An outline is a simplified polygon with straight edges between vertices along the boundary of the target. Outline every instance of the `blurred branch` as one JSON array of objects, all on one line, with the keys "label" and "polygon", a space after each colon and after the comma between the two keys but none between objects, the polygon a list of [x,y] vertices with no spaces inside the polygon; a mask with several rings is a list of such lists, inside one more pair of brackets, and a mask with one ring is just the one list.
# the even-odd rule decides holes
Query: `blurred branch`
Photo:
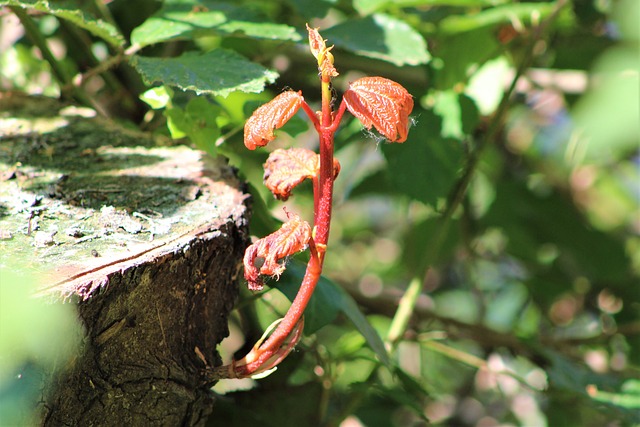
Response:
[{"label": "blurred branch", "polygon": [[475,368],[479,370],[484,370],[495,375],[502,375],[510,377],[532,390],[540,390],[540,388],[535,386],[526,378],[510,370],[492,370],[486,361],[472,354],[459,350],[428,337],[422,337],[427,334],[421,334],[418,338],[419,344],[433,351],[441,354],[451,359],[456,360],[467,365]]},{"label": "blurred branch", "polygon": [[398,343],[403,337],[408,327],[409,322],[412,316],[417,303],[417,300],[421,292],[422,286],[422,281],[418,278],[414,278],[400,300],[399,304],[388,333],[386,341],[387,349],[391,354],[394,351]]},{"label": "blurred branch", "polygon": [[469,353],[453,348],[432,339],[419,339],[420,344],[434,351],[444,355],[452,359],[457,360],[467,365],[480,369],[487,369],[487,361]]},{"label": "blurred branch", "polygon": [[[472,324],[437,314],[431,308],[431,304],[423,298],[417,298],[411,319],[412,323],[416,324],[421,322],[434,321],[443,325],[448,338],[471,339],[483,347],[489,349],[504,347],[521,354],[539,354],[534,344],[525,342],[513,334],[496,331],[482,324]],[[621,325],[614,329],[603,331],[597,335],[581,338],[560,338],[543,335],[538,335],[534,341],[543,347],[555,349],[564,353],[567,347],[572,347],[605,342],[617,335],[631,337],[640,335],[640,320]],[[353,285],[342,283],[343,287],[357,302],[361,306],[379,314],[390,316],[396,312],[396,308],[402,305],[403,294],[398,290],[385,290],[375,298],[366,297]],[[409,333],[405,332],[405,338]]]},{"label": "blurred branch", "polygon": [[[428,321],[436,321],[442,324],[446,331],[449,338],[471,338],[485,348],[505,347],[518,352],[527,352],[528,347],[512,334],[497,332],[481,324],[471,324],[437,314],[431,308],[431,303],[422,298],[418,298],[410,315],[411,324]],[[357,302],[361,306],[367,308],[372,312],[390,316],[397,312],[396,307],[400,306],[405,295],[398,290],[385,290],[375,298],[364,297],[355,286],[343,283],[342,285]],[[399,339],[407,338],[408,322],[407,327]]]}]

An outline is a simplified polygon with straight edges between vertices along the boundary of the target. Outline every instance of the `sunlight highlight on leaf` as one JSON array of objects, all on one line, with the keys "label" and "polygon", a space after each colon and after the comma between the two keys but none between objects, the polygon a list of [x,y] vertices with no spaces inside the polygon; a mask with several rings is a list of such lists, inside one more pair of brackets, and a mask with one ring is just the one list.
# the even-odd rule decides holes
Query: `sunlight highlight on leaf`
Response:
[{"label": "sunlight highlight on leaf", "polygon": [[394,81],[380,77],[363,77],[351,83],[348,90],[344,94],[344,100],[349,111],[360,120],[368,130],[373,126],[391,142],[404,142],[407,137],[409,125],[409,115],[413,108],[414,103],[412,97],[404,87]]},{"label": "sunlight highlight on leaf", "polygon": [[260,146],[264,146],[274,139],[275,139],[274,130],[282,127],[290,118],[294,116],[300,107],[304,99],[300,92],[286,91],[277,96],[272,100],[258,108],[247,121],[244,128],[244,144],[248,149],[253,150]]}]

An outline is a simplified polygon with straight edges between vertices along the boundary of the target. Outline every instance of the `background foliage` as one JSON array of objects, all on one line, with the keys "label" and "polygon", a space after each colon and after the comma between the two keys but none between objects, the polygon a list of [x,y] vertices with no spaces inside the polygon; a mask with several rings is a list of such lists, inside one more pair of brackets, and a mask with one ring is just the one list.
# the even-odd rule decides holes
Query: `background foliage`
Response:
[{"label": "background foliage", "polygon": [[[572,0],[517,2],[505,0],[286,0],[222,2],[186,0],[143,1],[132,2],[3,0],[1,12],[0,83],[3,89],[62,97],[94,108],[98,113],[229,158],[249,183],[254,196],[253,233],[261,236],[272,230],[285,214],[260,183],[267,150],[247,151],[242,144],[242,125],[252,110],[285,88],[301,90],[309,102],[319,101],[316,65],[306,46],[305,22],[317,27],[335,48],[338,95],[348,82],[363,75],[380,75],[400,82],[415,96],[414,124],[405,144],[386,145],[378,136],[363,132],[357,120],[346,123],[336,137],[337,156],[342,165],[325,275],[307,313],[306,337],[293,355],[268,379],[220,382],[214,389],[221,396],[210,424],[279,426],[312,424],[354,426],[425,425],[547,425],[614,426],[640,423],[638,284],[640,280],[638,46],[638,1]],[[302,274],[295,259],[285,276],[263,295],[242,294],[231,325],[232,335],[222,346],[225,359],[256,341],[264,328],[285,312]],[[270,149],[292,145],[315,147],[314,133],[302,118],[290,121]],[[287,204],[287,209],[309,215],[312,202],[303,185]],[[16,385],[7,373],[30,358],[13,356],[18,361],[0,373],[0,400]],[[17,318],[0,323],[0,348],[7,350]],[[2,290],[10,283],[3,272]]]}]

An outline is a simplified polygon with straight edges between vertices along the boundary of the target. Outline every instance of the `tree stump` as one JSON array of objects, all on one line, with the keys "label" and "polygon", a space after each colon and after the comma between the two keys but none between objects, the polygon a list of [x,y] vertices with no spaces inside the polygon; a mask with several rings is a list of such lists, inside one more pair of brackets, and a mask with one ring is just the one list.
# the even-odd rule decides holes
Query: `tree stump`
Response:
[{"label": "tree stump", "polygon": [[6,95],[0,98],[0,257],[0,262],[18,258],[22,268],[42,271],[48,279],[39,295],[74,303],[86,331],[80,354],[55,378],[43,405],[43,425],[168,425],[203,425],[213,408],[213,399],[201,375],[204,368],[221,364],[215,347],[228,334],[227,319],[238,293],[237,282],[242,256],[248,241],[246,196],[233,170],[221,160],[210,160],[202,153],[183,146],[171,146],[146,135],[90,116],[90,111],[61,105],[49,99]]}]

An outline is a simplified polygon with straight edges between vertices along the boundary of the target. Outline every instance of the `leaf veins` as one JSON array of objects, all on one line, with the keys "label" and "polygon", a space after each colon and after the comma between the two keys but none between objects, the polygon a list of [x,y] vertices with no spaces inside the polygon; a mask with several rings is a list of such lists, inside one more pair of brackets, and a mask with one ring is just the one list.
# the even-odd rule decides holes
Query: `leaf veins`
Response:
[{"label": "leaf veins", "polygon": [[256,109],[245,124],[244,131],[244,141],[245,145],[248,149],[253,150],[260,146],[264,146],[274,139],[275,139],[274,130],[282,127],[289,119],[295,115],[304,100],[301,92],[285,91],[277,96],[269,102]]},{"label": "leaf veins", "polygon": [[[274,276],[277,278],[285,271],[285,265],[280,260],[306,249],[312,233],[310,225],[294,213],[287,213],[289,220],[283,224],[281,228],[275,232],[263,238],[258,240],[246,249],[244,257],[244,274],[250,290],[260,290],[264,287],[260,276]],[[258,269],[255,264],[258,258],[265,260]]]},{"label": "leaf veins", "polygon": [[409,115],[414,107],[413,98],[403,86],[391,80],[380,77],[363,77],[351,83],[348,89],[344,94],[344,100],[347,108],[354,116],[358,118],[368,130],[373,126],[390,141],[402,143],[406,140],[409,126]]},{"label": "leaf veins", "polygon": [[[264,182],[277,199],[285,201],[289,198],[293,189],[304,180],[313,178],[317,175],[319,168],[319,155],[310,150],[302,148],[293,148],[289,149],[277,149],[270,154],[264,166]],[[338,161],[334,158],[334,180],[340,169]]]}]

